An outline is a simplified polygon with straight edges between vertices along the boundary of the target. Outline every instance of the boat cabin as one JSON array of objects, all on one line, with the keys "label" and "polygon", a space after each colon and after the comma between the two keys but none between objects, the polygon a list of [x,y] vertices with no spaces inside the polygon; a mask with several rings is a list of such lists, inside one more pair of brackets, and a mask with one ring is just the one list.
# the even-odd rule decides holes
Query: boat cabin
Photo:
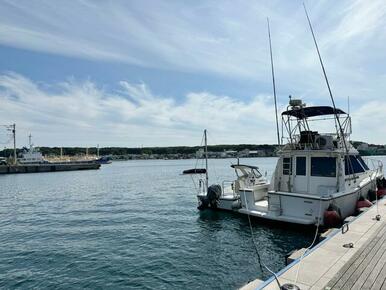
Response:
[{"label": "boat cabin", "polygon": [[[288,134],[283,138],[287,138],[287,144],[283,146],[279,154],[279,161],[271,185],[271,190],[279,192],[285,192],[305,194],[320,196],[327,196],[345,190],[348,184],[355,183],[358,178],[370,170],[368,166],[356,150],[350,143],[348,139],[351,132],[351,124],[350,117],[344,111],[327,106],[321,106],[307,107],[299,100],[293,100],[290,103],[291,108],[282,113],[282,122]],[[319,122],[323,120],[333,120],[335,123],[336,133],[321,133],[310,129],[310,118],[317,118]]]}]

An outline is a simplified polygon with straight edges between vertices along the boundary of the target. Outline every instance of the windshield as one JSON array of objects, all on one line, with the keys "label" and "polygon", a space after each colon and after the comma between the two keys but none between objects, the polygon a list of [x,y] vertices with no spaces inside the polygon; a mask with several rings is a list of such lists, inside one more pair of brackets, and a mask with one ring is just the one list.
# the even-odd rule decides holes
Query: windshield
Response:
[{"label": "windshield", "polygon": [[236,174],[239,178],[254,177],[258,178],[262,176],[262,175],[257,169],[246,167],[242,167],[238,168],[235,168]]}]

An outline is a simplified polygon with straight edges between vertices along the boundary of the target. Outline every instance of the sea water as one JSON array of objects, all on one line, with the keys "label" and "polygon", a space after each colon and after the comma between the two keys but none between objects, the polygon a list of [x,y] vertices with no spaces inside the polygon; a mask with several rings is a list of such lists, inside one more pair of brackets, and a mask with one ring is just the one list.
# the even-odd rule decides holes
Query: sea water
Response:
[{"label": "sea water", "polygon": [[[252,239],[247,216],[226,212],[197,210],[196,192],[190,176],[181,175],[182,171],[195,166],[195,160],[142,160],[118,162],[102,166],[100,170],[6,175],[0,175],[0,288],[13,289],[49,288],[62,289],[132,289],[235,289],[256,278],[265,279],[271,275],[260,268]],[[303,228],[282,226],[252,219],[253,233],[262,261],[275,272],[285,266],[285,255],[292,250],[307,246],[312,242],[314,232]],[[234,173],[229,165],[237,160],[229,159],[209,160],[210,183],[219,183],[223,180],[234,180]],[[251,158],[240,160],[240,163],[259,166],[263,174],[271,175],[276,164],[277,158]]]}]

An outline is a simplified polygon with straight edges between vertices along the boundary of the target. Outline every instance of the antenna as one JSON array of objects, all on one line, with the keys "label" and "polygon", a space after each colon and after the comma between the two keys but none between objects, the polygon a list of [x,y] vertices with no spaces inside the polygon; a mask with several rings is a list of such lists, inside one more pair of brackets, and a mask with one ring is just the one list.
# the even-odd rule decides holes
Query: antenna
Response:
[{"label": "antenna", "polygon": [[277,106],[276,87],[275,83],[274,66],[272,48],[271,38],[270,27],[269,19],[267,16],[267,23],[269,42],[270,53],[271,67],[272,76],[273,90],[274,100],[275,108],[276,126],[277,133],[278,145],[280,145],[281,144],[280,139],[279,128],[278,117]]},{"label": "antenna", "polygon": [[332,103],[334,110],[334,115],[338,124],[339,129],[340,133],[342,136],[344,146],[347,153],[348,153],[348,148],[345,140],[344,135],[343,129],[339,118],[337,112],[334,99],[327,76],[323,62],[321,56],[319,49],[314,32],[312,26],[306,7],[304,2],[303,1],[303,5],[308,22],[313,38],[314,42],[318,55],[319,59],[322,69],[326,83],[329,93]]},{"label": "antenna", "polygon": [[347,99],[348,109],[348,115],[350,115],[350,98],[348,95]]},{"label": "antenna", "polygon": [[32,147],[32,137],[31,132],[28,137],[29,137],[29,144],[31,150]]}]

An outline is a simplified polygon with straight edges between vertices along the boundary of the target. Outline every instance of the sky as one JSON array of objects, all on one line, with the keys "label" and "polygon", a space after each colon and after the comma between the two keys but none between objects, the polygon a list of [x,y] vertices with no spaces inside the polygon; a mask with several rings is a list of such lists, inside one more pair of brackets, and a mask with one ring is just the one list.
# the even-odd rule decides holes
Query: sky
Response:
[{"label": "sky", "polygon": [[[331,105],[331,103],[301,1],[167,1],[145,0],[141,1],[75,0],[70,1],[48,0],[0,0],[0,125],[16,123],[18,147],[28,145],[28,134],[32,134],[36,146],[121,146],[128,147],[200,145],[203,130],[208,129],[209,144],[272,144],[276,142],[275,119],[266,17],[270,19],[279,113],[286,109],[289,94],[311,105]],[[386,2],[382,0],[362,1],[305,1],[316,35],[337,106],[347,112],[349,99],[353,128],[352,139],[384,145],[386,133],[384,103],[386,88]],[[11,146],[5,127],[0,127],[0,147]]]}]

